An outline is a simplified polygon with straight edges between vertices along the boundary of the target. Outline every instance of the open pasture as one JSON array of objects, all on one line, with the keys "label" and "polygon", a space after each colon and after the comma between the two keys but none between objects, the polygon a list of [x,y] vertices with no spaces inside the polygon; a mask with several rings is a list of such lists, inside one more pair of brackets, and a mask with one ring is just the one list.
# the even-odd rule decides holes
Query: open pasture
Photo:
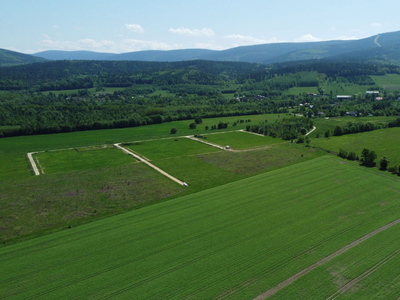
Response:
[{"label": "open pasture", "polygon": [[100,168],[108,168],[117,166],[133,164],[137,161],[132,156],[128,156],[118,149],[111,146],[100,146],[94,147],[78,148],[54,151],[41,152],[33,156],[38,164],[39,169],[43,172],[40,173],[47,174],[91,169]]},{"label": "open pasture", "polygon": [[395,120],[395,117],[386,117],[382,116],[374,117],[357,117],[343,116],[345,117],[325,118],[318,118],[312,120],[315,126],[316,126],[316,130],[309,135],[310,138],[316,137],[318,133],[323,138],[325,133],[328,129],[332,135],[336,126],[340,125],[341,126],[347,125],[348,122],[356,123],[360,122],[364,123],[369,122],[376,124],[387,124],[391,121]]},{"label": "open pasture", "polygon": [[[308,266],[372,231],[400,218],[399,203],[400,181],[396,178],[384,176],[379,172],[362,168],[330,156],[326,156],[169,201],[46,236],[12,245],[0,249],[3,270],[0,274],[0,293],[4,299],[69,299],[77,297],[96,299],[187,299],[252,299]],[[307,297],[318,299],[327,295],[326,291]],[[394,292],[397,287],[387,286],[387,293]],[[313,281],[306,284],[319,285]]]},{"label": "open pasture", "polygon": [[368,132],[344,135],[342,136],[333,136],[328,139],[325,138],[313,139],[310,145],[320,148],[335,152],[339,152],[339,149],[343,149],[348,152],[352,151],[361,157],[361,151],[365,148],[373,150],[377,153],[377,162],[379,166],[379,160],[384,156],[388,157],[389,161],[389,166],[398,165],[400,164],[400,151],[399,146],[400,128],[387,128]]},{"label": "open pasture", "polygon": [[387,90],[400,90],[400,75],[396,74],[385,74],[387,75],[377,76],[371,76],[377,85],[378,85]]},{"label": "open pasture", "polygon": [[272,138],[272,137],[256,135],[248,132],[237,131],[237,132],[222,133],[216,134],[209,134],[205,135],[206,139],[205,141],[225,147],[225,146],[229,145],[232,149],[236,150],[240,150],[265,147],[274,144],[283,143],[284,141],[278,138]]}]

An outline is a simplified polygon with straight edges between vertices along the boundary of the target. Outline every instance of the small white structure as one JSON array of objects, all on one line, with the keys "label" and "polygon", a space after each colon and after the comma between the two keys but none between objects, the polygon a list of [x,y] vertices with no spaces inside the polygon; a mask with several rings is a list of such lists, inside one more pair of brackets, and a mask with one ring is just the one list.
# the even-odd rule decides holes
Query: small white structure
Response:
[{"label": "small white structure", "polygon": [[226,145],[225,149],[228,150],[230,149],[230,146],[228,145]]},{"label": "small white structure", "polygon": [[189,185],[185,182],[183,182],[183,186],[186,187]]}]

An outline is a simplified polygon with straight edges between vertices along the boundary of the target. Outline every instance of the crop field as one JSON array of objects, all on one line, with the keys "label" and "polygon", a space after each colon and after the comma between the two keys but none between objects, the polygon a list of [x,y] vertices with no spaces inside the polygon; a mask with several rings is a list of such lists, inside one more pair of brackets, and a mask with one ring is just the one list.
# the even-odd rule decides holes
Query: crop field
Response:
[{"label": "crop field", "polygon": [[[252,299],[319,260],[378,228],[400,218],[399,207],[400,180],[370,169],[362,168],[331,156],[325,156],[315,159],[141,209],[9,246],[0,249],[2,268],[0,275],[0,293],[4,299],[70,299],[75,297],[97,299]],[[314,291],[308,299],[320,299],[333,294],[339,287],[340,276],[352,278],[368,270],[372,265],[390,255],[399,244],[391,245],[379,256],[379,250],[385,246],[374,242],[389,236],[394,241],[399,232],[398,224],[391,229],[381,233],[330,261],[277,293],[297,293],[303,289]],[[380,271],[365,279],[370,281],[367,291],[375,291],[376,299],[386,299],[385,295],[394,295],[398,291],[396,257]],[[319,280],[310,280],[314,273],[328,268],[328,272],[322,280],[327,286],[321,290]],[[392,279],[393,285],[385,283],[385,293],[378,293],[379,283],[374,283],[373,278]],[[366,248],[371,255],[371,260],[351,260],[351,256],[360,253],[367,258]],[[307,283],[293,289],[303,279]]]},{"label": "crop field", "polygon": [[382,232],[322,266],[312,271],[280,292],[269,298],[270,300],[285,299],[308,299],[312,298],[331,299],[397,299],[400,292],[400,270],[398,267],[400,263],[400,226],[395,226]]},{"label": "crop field", "polygon": [[381,86],[382,87],[387,90],[400,90],[400,75],[396,74],[385,74],[387,75],[379,76],[371,76],[377,85]]},{"label": "crop field", "polygon": [[86,170],[98,168],[108,168],[116,166],[127,165],[136,163],[136,160],[131,156],[126,155],[122,151],[111,146],[102,146],[98,147],[77,148],[65,150],[46,152],[42,152],[34,155],[35,160],[38,162],[42,173],[47,174],[64,172],[82,170]]},{"label": "crop field", "polygon": [[255,148],[265,147],[274,144],[283,143],[284,141],[278,138],[274,138],[267,136],[263,136],[257,135],[247,132],[228,132],[230,133],[211,134],[205,135],[206,139],[205,141],[225,147],[227,144],[234,150],[241,150]]},{"label": "crop field", "polygon": [[384,156],[388,157],[389,161],[389,166],[400,164],[400,152],[398,140],[400,135],[400,128],[388,128],[386,129],[382,129],[369,132],[351,134],[335,137],[337,136],[330,137],[329,139],[321,138],[312,140],[311,144],[313,146],[329,150],[335,152],[339,152],[339,149],[343,149],[348,152],[352,151],[361,156],[361,151],[365,148],[376,151],[378,157],[377,159],[378,165],[380,159]]}]

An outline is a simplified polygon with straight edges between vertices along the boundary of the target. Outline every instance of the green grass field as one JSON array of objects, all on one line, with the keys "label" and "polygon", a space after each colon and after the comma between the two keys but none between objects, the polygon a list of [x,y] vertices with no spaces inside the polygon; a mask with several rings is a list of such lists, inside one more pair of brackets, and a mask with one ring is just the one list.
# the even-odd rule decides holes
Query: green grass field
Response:
[{"label": "green grass field", "polygon": [[131,156],[126,155],[120,150],[111,146],[104,146],[100,147],[96,147],[78,148],[58,151],[44,152],[39,153],[34,156],[45,175],[48,174],[72,171],[87,170],[99,168],[111,168],[116,166],[127,165],[136,163],[136,160]]},{"label": "green grass field", "polygon": [[383,116],[375,117],[354,117],[347,116],[343,117],[339,117],[326,119],[324,118],[318,118],[312,120],[317,129],[308,136],[312,138],[315,137],[319,134],[323,137],[326,131],[330,130],[331,134],[333,133],[336,126],[341,125],[341,126],[345,125],[349,122],[357,123],[360,122],[364,123],[369,122],[376,124],[386,124],[395,119],[395,117],[381,117]]},{"label": "green grass field", "polygon": [[210,153],[220,151],[222,151],[218,149],[186,138],[170,138],[172,139],[167,139],[151,141],[131,143],[123,146],[151,160],[155,160],[167,158],[175,158],[183,156],[191,156],[200,154],[205,153]]},{"label": "green grass field", "polygon": [[287,94],[296,95],[302,94],[305,93],[307,94],[310,93],[318,94],[318,88],[314,86],[315,87],[296,87],[290,88],[287,92]]},{"label": "green grass field", "polygon": [[379,76],[371,76],[377,85],[378,85],[387,90],[400,90],[400,75],[396,74],[385,74],[387,75]]},{"label": "green grass field", "polygon": [[312,140],[311,145],[338,153],[341,148],[348,152],[352,151],[361,156],[361,152],[365,148],[376,151],[378,157],[377,161],[379,166],[379,160],[384,156],[388,157],[390,162],[389,166],[400,164],[400,150],[398,146],[398,139],[400,135],[400,128],[388,128],[367,132],[354,134],[350,134],[337,137],[334,136],[329,139],[321,138]]},{"label": "green grass field", "polygon": [[[49,235],[1,248],[2,270],[0,274],[0,293],[4,299],[70,299],[74,298],[109,299],[252,299],[294,274],[366,234],[392,221],[400,218],[398,196],[400,191],[400,181],[396,178],[383,176],[381,172],[359,167],[331,156],[325,156],[295,165],[134,211]],[[376,255],[362,266],[347,264],[349,270],[356,266],[355,274],[368,269],[375,259],[381,259],[389,253],[389,249],[379,258],[379,244],[374,244],[369,253],[376,249]],[[335,278],[324,278],[324,283],[329,285],[325,291],[316,290],[308,299],[320,299],[331,293]],[[387,299],[384,295],[395,295],[399,285],[386,284],[384,293],[375,292],[375,299]],[[395,278],[399,268],[391,270],[396,265],[394,261],[385,268],[390,272],[383,278]],[[346,265],[348,252],[336,259]],[[312,281],[306,288],[312,289],[320,283]],[[371,283],[369,290],[380,287]]]},{"label": "green grass field", "polygon": [[[29,164],[26,158],[26,153],[31,152],[90,146],[110,144],[122,142],[130,142],[169,137],[175,137],[169,133],[172,127],[178,129],[176,136],[183,136],[188,135],[244,129],[247,124],[256,124],[267,119],[273,122],[279,115],[254,115],[254,116],[214,118],[210,119],[205,119],[195,130],[189,129],[189,125],[193,120],[180,121],[132,128],[114,129],[54,134],[29,136],[24,136],[0,139],[0,163],[3,167],[0,170],[0,180],[4,180],[24,178],[30,175]],[[205,126],[211,126],[219,123],[220,121],[229,123],[228,128],[221,130],[205,130]],[[251,123],[240,123],[236,126],[231,125],[239,119],[247,120],[251,118]]]},{"label": "green grass field", "polygon": [[[118,87],[103,87],[104,90],[98,91],[96,91],[96,88],[92,88],[86,89],[92,94],[107,94],[113,93],[116,91],[120,91],[125,89],[126,88]],[[67,94],[65,95],[75,94],[79,92],[80,90],[84,90],[82,89],[74,89],[72,90],[57,90],[42,92],[45,94],[53,93],[54,94],[57,96],[60,94]]]},{"label": "green grass field", "polygon": [[260,136],[246,132],[228,132],[230,133],[213,134],[209,134],[205,135],[206,139],[204,141],[219,145],[224,147],[228,145],[235,150],[241,150],[254,148],[267,147],[267,146],[284,142],[283,140],[266,136]]}]

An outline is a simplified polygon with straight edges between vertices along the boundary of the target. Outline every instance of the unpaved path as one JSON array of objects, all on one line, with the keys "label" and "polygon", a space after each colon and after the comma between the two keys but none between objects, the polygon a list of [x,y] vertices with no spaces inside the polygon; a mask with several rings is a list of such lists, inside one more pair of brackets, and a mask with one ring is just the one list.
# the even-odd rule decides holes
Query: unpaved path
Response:
[{"label": "unpaved path", "polygon": [[335,299],[351,288],[356,284],[369,276],[379,269],[379,268],[387,263],[400,254],[400,249],[386,257],[380,261],[372,267],[359,276],[350,281],[341,288],[336,292],[326,299],[329,300]]},{"label": "unpaved path", "polygon": [[27,153],[28,158],[30,162],[35,175],[40,175],[40,173],[35,162],[33,158],[33,154],[37,154],[39,152],[30,152],[32,153]]},{"label": "unpaved path", "polygon": [[209,142],[205,142],[204,140],[196,138],[193,136],[187,136],[185,137],[195,141],[200,142],[213,147],[223,150],[229,150],[219,145],[210,143]]},{"label": "unpaved path", "polygon": [[358,245],[364,241],[389,228],[395,225],[400,223],[400,218],[372,232],[349,244],[317,262],[306,268],[282,282],[281,283],[255,298],[253,300],[262,300],[268,298],[306,274],[318,267]]},{"label": "unpaved path", "polygon": [[241,129],[243,130],[238,130],[238,131],[247,133],[252,134],[263,137],[265,137],[265,135],[260,134],[248,131]]},{"label": "unpaved path", "polygon": [[313,126],[313,129],[306,133],[305,136],[309,135],[311,133],[317,129],[315,128],[317,127]]},{"label": "unpaved path", "polygon": [[115,147],[120,149],[125,153],[134,157],[138,160],[144,163],[155,170],[177,183],[183,186],[185,185],[185,183],[169,174],[152,164],[148,161],[132,152],[125,148],[121,146],[119,145],[121,144],[114,144]]}]

